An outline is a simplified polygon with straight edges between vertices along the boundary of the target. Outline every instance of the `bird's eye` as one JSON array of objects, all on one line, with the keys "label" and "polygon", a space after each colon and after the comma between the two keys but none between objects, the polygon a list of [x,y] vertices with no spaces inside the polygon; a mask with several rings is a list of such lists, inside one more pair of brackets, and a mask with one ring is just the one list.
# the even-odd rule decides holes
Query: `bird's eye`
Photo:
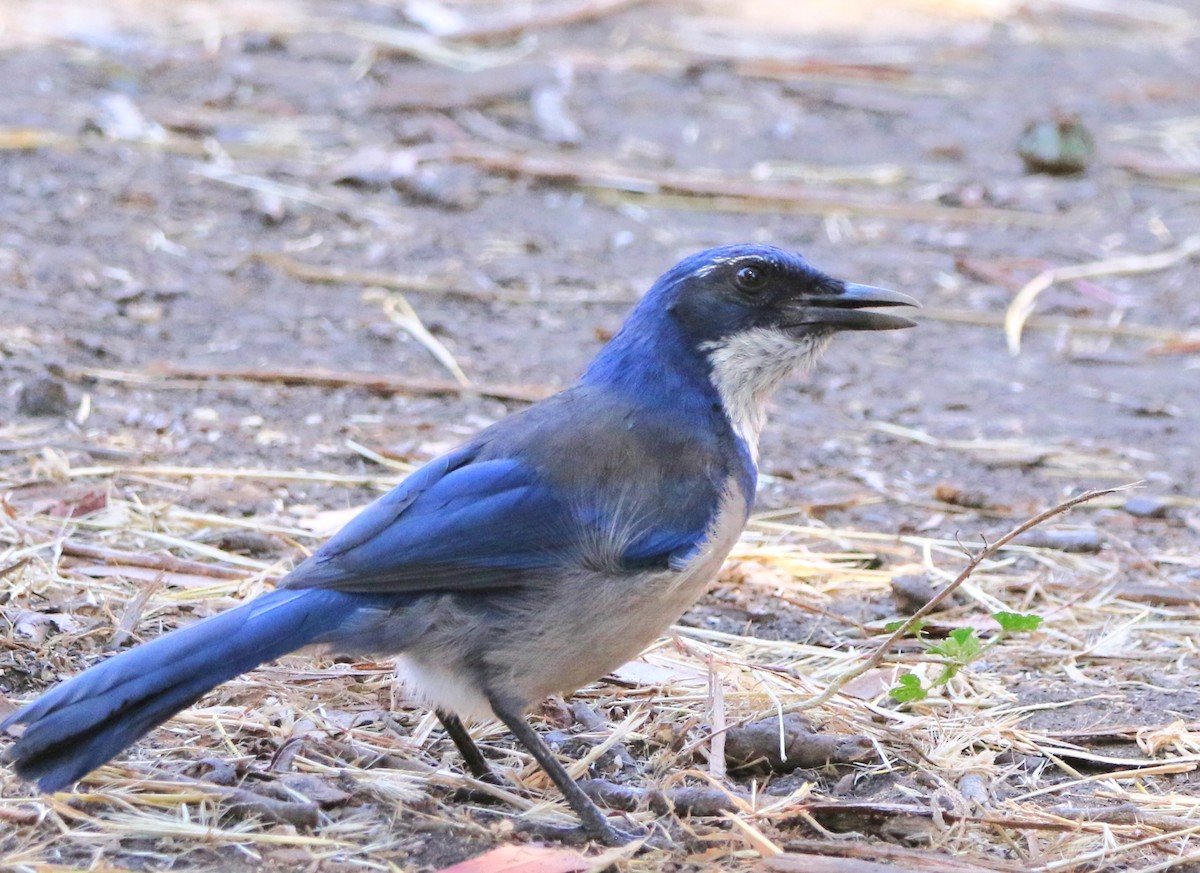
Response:
[{"label": "bird's eye", "polygon": [[761,291],[766,287],[768,280],[767,272],[763,268],[755,266],[744,266],[737,270],[734,279],[737,288],[746,293],[755,294]]}]

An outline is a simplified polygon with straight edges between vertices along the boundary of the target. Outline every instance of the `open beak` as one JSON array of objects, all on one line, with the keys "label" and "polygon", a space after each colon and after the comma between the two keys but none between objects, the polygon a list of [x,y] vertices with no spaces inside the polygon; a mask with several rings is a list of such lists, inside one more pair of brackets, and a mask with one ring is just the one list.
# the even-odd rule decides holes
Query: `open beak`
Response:
[{"label": "open beak", "polygon": [[902,293],[872,286],[844,283],[840,292],[835,294],[805,296],[803,300],[803,310],[799,320],[790,322],[789,327],[817,326],[835,330],[889,330],[913,327],[917,324],[908,318],[888,313],[869,311],[869,307],[921,306],[914,298]]}]

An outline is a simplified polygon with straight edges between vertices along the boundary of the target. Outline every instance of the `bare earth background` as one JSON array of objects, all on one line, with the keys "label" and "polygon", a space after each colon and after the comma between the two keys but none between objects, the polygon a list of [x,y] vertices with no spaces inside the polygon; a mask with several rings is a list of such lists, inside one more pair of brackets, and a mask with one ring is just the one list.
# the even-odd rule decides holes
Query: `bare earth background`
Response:
[{"label": "bare earth background", "polygon": [[[756,240],[796,249],[836,276],[908,291],[926,304],[917,331],[840,338],[820,366],[781,391],[763,447],[762,511],[718,585],[650,655],[582,694],[583,707],[549,701],[539,721],[580,771],[626,789],[632,818],[668,833],[670,846],[617,857],[582,848],[539,851],[522,825],[570,822],[551,785],[494,725],[476,732],[510,782],[502,791],[473,784],[429,714],[405,704],[387,665],[294,657],[227,685],[66,794],[48,798],[0,774],[0,869],[436,870],[504,844],[528,854],[484,857],[471,869],[576,870],[611,862],[627,870],[873,870],[871,860],[920,871],[1200,869],[1200,687],[1196,680],[1200,601],[1197,380],[1200,376],[1200,3],[1087,0],[894,0],[890,2],[308,2],[0,2],[0,602],[0,714],[114,649],[258,593],[347,517],[409,469],[533,398],[570,382],[656,275],[681,256],[710,245]],[[1043,616],[1038,632],[1007,637],[925,700],[901,706],[886,695],[900,671],[935,678],[938,660],[909,643],[808,717],[822,736],[843,737],[859,753],[788,774],[726,772],[719,726],[803,701],[874,651],[885,622],[910,613],[966,564],[966,553],[1072,493],[1141,481],[1056,519],[983,565],[929,632],[968,626],[993,639],[1000,608]],[[1076,113],[1098,144],[1087,172],[1070,178],[1026,174],[1015,147],[1026,123]],[[1044,271],[1096,263],[1093,276],[1053,282],[1037,298],[1014,357],[1002,323],[1019,290]],[[694,815],[648,808],[653,791],[703,793]]]}]

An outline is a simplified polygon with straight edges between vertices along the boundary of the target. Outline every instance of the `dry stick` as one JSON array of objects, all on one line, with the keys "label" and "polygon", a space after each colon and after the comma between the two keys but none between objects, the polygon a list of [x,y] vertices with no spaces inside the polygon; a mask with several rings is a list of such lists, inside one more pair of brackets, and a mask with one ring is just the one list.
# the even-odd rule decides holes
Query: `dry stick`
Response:
[{"label": "dry stick", "polygon": [[96,561],[109,566],[125,566],[152,569],[167,573],[183,573],[223,579],[242,579],[249,575],[251,571],[222,568],[211,564],[183,559],[170,555],[140,554],[109,549],[64,540],[61,546],[62,554]]},{"label": "dry stick", "polygon": [[[508,302],[506,298],[491,292],[473,290],[456,286],[451,280],[442,280],[425,277],[411,276],[390,272],[355,269],[343,267],[308,264],[282,253],[261,250],[253,252],[248,256],[247,261],[258,261],[279,270],[289,276],[305,282],[320,284],[352,284],[385,288],[390,290],[460,296],[490,302],[498,301]],[[528,303],[528,296],[519,298]]]},{"label": "dry stick", "polygon": [[[1048,863],[1038,869],[1043,873],[1051,873],[1051,871],[1085,869],[1088,863],[1094,861],[1104,861],[1104,869],[1113,869],[1111,864],[1117,856],[1168,840],[1177,840],[1200,832],[1200,824],[1189,827],[1163,833],[1115,847],[1106,845],[1101,849]],[[1156,864],[1154,867],[1144,869],[1169,869]]]},{"label": "dry stick", "polygon": [[[70,478],[111,477],[116,475],[170,478],[214,478],[259,481],[312,482],[325,484],[392,488],[399,481],[395,476],[354,475],[295,470],[207,467],[194,467],[174,465],[100,465],[88,467],[72,467],[64,474]],[[239,523],[239,519],[230,518],[227,523],[236,527]]]},{"label": "dry stick", "polygon": [[1065,804],[1046,808],[1047,812],[1068,819],[1077,821],[1098,822],[1121,825],[1141,825],[1155,828],[1162,831],[1170,831],[1195,826],[1195,819],[1179,815],[1171,815],[1147,811],[1133,802],[1125,802],[1115,807],[1078,807]]},{"label": "dry stick", "polygon": [[381,289],[371,289],[363,295],[364,299],[380,303],[388,319],[395,325],[407,333],[424,348],[446,369],[451,373],[457,383],[468,388],[471,382],[448,348],[430,332],[416,311],[401,292]]},{"label": "dry stick", "polygon": [[519,36],[530,30],[560,27],[592,20],[647,2],[647,0],[587,0],[587,2],[576,2],[540,5],[537,9],[519,14],[505,14],[464,26],[441,35],[444,39],[460,41],[482,41]]},{"label": "dry stick", "polygon": [[163,578],[165,573],[160,571],[157,577],[147,585],[139,587],[128,603],[119,620],[117,628],[108,643],[104,646],[104,650],[109,652],[118,650],[130,639],[141,620],[146,606],[150,598],[164,586]]},{"label": "dry stick", "polygon": [[184,366],[162,363],[154,366],[150,372],[132,372],[84,368],[70,371],[73,377],[128,384],[149,388],[160,387],[163,380],[174,379],[193,381],[237,381],[311,386],[331,388],[354,387],[381,393],[436,396],[445,395],[476,395],[523,402],[535,402],[553,393],[549,387],[534,385],[473,383],[469,386],[462,385],[451,379],[390,377],[356,372],[321,369],[262,369]]},{"label": "dry stick", "polygon": [[392,290],[463,298],[475,301],[538,305],[557,302],[572,303],[576,302],[631,304],[636,298],[630,294],[603,292],[592,289],[578,289],[575,293],[552,298],[545,293],[548,289],[532,290],[527,288],[499,291],[472,289],[461,284],[461,280],[404,275],[398,273],[313,264],[298,260],[283,253],[259,250],[247,257],[247,262],[256,260],[301,281],[317,284],[340,284],[370,286]]},{"label": "dry stick", "polygon": [[805,701],[785,707],[783,713],[796,712],[822,705],[829,700],[851,681],[880,664],[892,646],[909,634],[919,621],[931,613],[968,579],[978,566],[1020,535],[1055,516],[1059,515],[1080,504],[1119,492],[1129,485],[1116,488],[1090,490],[1048,509],[1017,526],[975,554],[957,578],[941,590],[883,641],[871,655],[859,665],[844,673],[832,681],[823,692]]},{"label": "dry stick", "polygon": [[82,442],[48,440],[32,440],[21,442],[10,442],[0,443],[0,454],[39,451],[48,448],[66,452],[76,452],[85,453],[95,458],[105,458],[121,460],[135,459],[141,457],[141,452],[114,448]]},{"label": "dry stick", "polygon": [[[801,804],[798,808],[817,819],[835,817],[843,819],[866,819],[911,817],[927,819],[935,817],[935,807],[914,804],[864,801],[860,802],[838,799],[833,801],[814,801]],[[978,815],[956,811],[938,809],[936,815],[948,823],[972,823],[1014,830],[1087,831],[1099,832],[1109,825],[1100,822],[1096,828],[1088,828],[1088,822],[1073,819],[1066,819],[1047,814],[1045,818],[1036,818],[1003,813],[983,813]],[[1200,830],[1199,824],[1192,830]]]},{"label": "dry stick", "polygon": [[[1138,734],[1147,731],[1160,729],[1168,726],[1170,721],[1152,725],[1137,725],[1133,724],[1097,727],[1099,728],[1052,731],[1043,732],[1047,738],[1063,742],[1078,743],[1082,742],[1101,743],[1136,742]],[[1189,733],[1200,731],[1200,721],[1185,722],[1181,729]]]},{"label": "dry stick", "polygon": [[677,194],[710,207],[726,208],[729,201],[822,214],[863,214],[878,218],[923,221],[977,222],[1054,228],[1062,223],[1062,217],[1055,215],[991,208],[944,207],[927,204],[905,204],[856,198],[844,193],[814,193],[808,186],[698,173],[644,168],[631,171],[589,158],[557,154],[530,154],[464,145],[418,157],[426,161],[448,160],[479,166],[487,171],[534,178],[579,187],[605,189],[631,194],[660,197]]},{"label": "dry stick", "polygon": [[27,556],[7,565],[0,569],[0,579],[2,579],[26,566],[32,560],[31,556]]},{"label": "dry stick", "polygon": [[346,36],[372,44],[379,49],[411,56],[429,63],[469,72],[477,72],[512,63],[526,56],[530,48],[527,40],[518,41],[515,45],[490,48],[454,44],[450,41],[421,30],[380,25],[364,21],[331,18],[313,21],[314,25],[324,30],[332,30]]},{"label": "dry stick", "polygon": [[968,860],[936,853],[932,851],[867,840],[854,841],[843,838],[835,840],[806,839],[790,840],[783,845],[786,852],[842,858],[880,863],[894,863],[897,870],[919,870],[934,862],[943,873],[973,873],[981,869],[1014,872],[1026,870],[1015,864],[990,858],[972,858]]},{"label": "dry stick", "polygon": [[1046,270],[1036,276],[1019,291],[1005,313],[1005,333],[1010,354],[1015,355],[1020,351],[1022,330],[1040,294],[1056,283],[1106,276],[1136,274],[1160,271],[1200,254],[1200,233],[1185,239],[1175,247],[1151,255],[1131,255]]},{"label": "dry stick", "polygon": [[[247,782],[251,787],[225,785],[213,780],[188,776],[181,773],[171,773],[164,781],[196,786],[197,790],[204,795],[218,797],[223,801],[224,811],[243,817],[258,817],[267,822],[286,824],[302,829],[310,829],[316,826],[319,820],[319,807],[317,803],[307,798],[300,800],[285,798],[268,794],[276,784],[272,782],[253,783]],[[139,767],[135,772],[145,772],[152,780],[157,774]]]},{"label": "dry stick", "polygon": [[[1187,343],[1196,331],[1179,330],[1142,324],[1110,324],[1101,320],[1031,315],[1023,324],[1023,328],[1059,331],[1068,331],[1112,337],[1125,337],[1150,340],[1164,344]],[[922,319],[955,324],[964,324],[985,327],[999,327],[1004,325],[1004,316],[996,313],[937,307],[923,307],[920,314]]]},{"label": "dry stick", "polygon": [[1188,355],[1200,353],[1200,340],[1193,340],[1191,341],[1185,341],[1171,342],[1145,350],[1148,356]]}]

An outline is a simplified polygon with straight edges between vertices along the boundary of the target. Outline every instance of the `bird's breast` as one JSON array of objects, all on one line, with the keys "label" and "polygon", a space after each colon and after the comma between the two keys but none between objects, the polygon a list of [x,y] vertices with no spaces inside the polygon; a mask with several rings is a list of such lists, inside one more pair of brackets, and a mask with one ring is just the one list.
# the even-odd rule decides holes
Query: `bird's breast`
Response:
[{"label": "bird's breast", "polygon": [[607,674],[637,656],[683,614],[710,586],[744,527],[748,504],[741,488],[732,483],[725,491],[702,544],[680,569],[618,574],[593,572],[575,573],[560,579],[536,601],[537,616],[523,623],[524,632],[491,656],[507,678],[509,695],[533,703],[553,693],[568,693]]}]

